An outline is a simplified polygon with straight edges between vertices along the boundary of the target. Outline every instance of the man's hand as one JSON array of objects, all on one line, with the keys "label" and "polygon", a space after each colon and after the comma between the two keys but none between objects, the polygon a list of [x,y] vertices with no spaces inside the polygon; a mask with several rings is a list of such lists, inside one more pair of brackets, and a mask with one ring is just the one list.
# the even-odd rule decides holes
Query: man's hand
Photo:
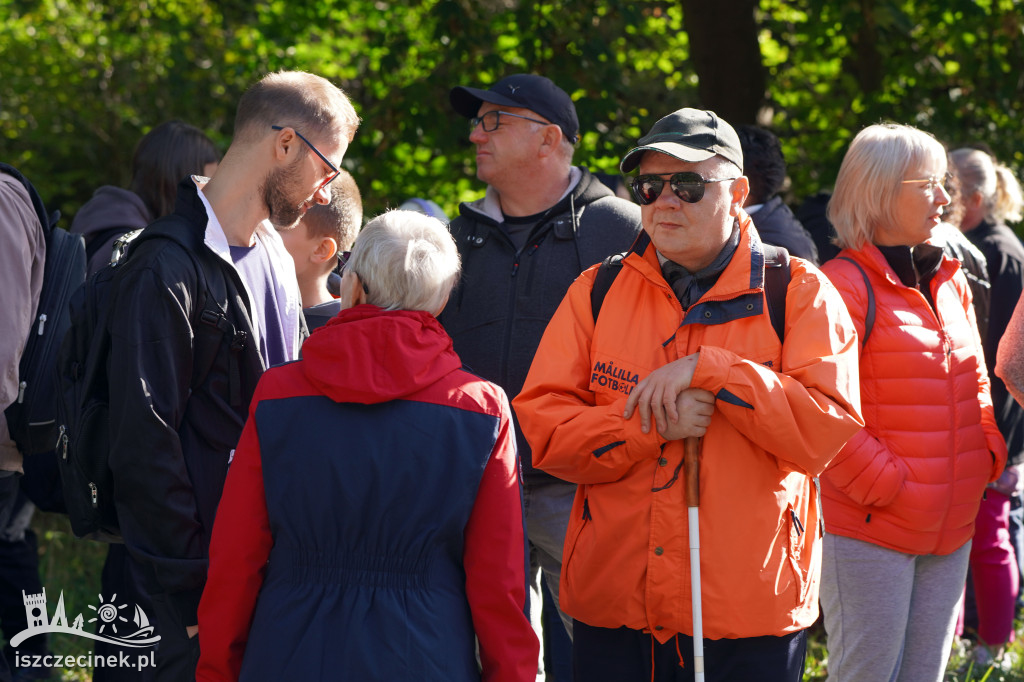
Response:
[{"label": "man's hand", "polygon": [[659,428],[659,434],[667,440],[675,440],[690,437],[702,437],[709,426],[714,409],[715,396],[707,390],[695,388],[688,388],[678,395],[675,406],[679,416],[678,421],[674,422],[669,421],[666,429]]},{"label": "man's hand", "polygon": [[641,427],[644,434],[650,431],[650,419],[653,412],[658,432],[664,434],[669,427],[669,421],[674,425],[679,421],[679,412],[677,408],[677,399],[683,391],[689,388],[700,353],[694,353],[660,367],[642,380],[633,390],[627,400],[623,416],[627,420],[632,416],[634,409],[638,409],[641,417]]}]

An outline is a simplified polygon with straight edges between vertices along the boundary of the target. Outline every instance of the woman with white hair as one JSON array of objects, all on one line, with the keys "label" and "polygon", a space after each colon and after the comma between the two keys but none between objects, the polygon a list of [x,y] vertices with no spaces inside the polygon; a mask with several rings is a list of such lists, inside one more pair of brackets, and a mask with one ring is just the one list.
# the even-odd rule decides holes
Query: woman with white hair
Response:
[{"label": "woman with white hair", "polygon": [[844,297],[861,343],[860,386],[865,427],[846,444],[821,476],[825,536],[822,561],[821,601],[828,638],[829,680],[941,680],[951,647],[977,513],[987,483],[998,479],[1006,459],[1006,446],[995,423],[986,368],[967,282],[957,263],[928,241],[950,199],[943,186],[947,170],[946,150],[930,135],[907,125],[884,124],[867,127],[853,139],[842,163],[828,211],[842,252],[822,268]]},{"label": "woman with white hair", "polygon": [[341,281],[342,311],[304,343],[302,360],[268,370],[261,380],[227,478],[212,537],[209,574],[199,611],[201,653],[198,680],[408,680],[521,682],[534,679],[539,646],[525,614],[527,558],[517,459],[509,405],[503,390],[462,370],[449,338],[436,319],[459,275],[459,254],[441,222],[412,211],[391,211],[369,222],[358,235]]}]

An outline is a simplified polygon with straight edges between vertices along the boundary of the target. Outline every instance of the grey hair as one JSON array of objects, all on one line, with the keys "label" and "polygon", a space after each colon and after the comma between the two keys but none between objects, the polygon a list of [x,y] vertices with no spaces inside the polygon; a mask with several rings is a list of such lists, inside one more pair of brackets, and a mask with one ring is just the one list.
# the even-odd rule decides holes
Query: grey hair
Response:
[{"label": "grey hair", "polygon": [[441,309],[457,281],[460,271],[460,259],[455,243],[444,224],[436,219],[415,211],[392,210],[374,218],[360,231],[354,245],[351,257],[346,266],[355,272],[367,289],[366,302],[388,310],[417,310],[436,314]]},{"label": "grey hair", "polygon": [[930,134],[908,125],[886,123],[869,126],[856,135],[844,156],[835,184],[835,190],[827,208],[827,216],[837,232],[835,243],[841,248],[861,249],[866,243],[873,242],[876,231],[894,226],[896,205],[905,173],[932,161],[945,170],[946,164],[946,153],[942,145]]},{"label": "grey hair", "polygon": [[981,194],[985,211],[985,219],[998,224],[1006,221],[1017,222],[1021,220],[1024,201],[1020,184],[1008,168],[996,162],[991,156],[983,151],[971,148],[960,148],[950,153],[960,178],[964,198],[976,192]]}]

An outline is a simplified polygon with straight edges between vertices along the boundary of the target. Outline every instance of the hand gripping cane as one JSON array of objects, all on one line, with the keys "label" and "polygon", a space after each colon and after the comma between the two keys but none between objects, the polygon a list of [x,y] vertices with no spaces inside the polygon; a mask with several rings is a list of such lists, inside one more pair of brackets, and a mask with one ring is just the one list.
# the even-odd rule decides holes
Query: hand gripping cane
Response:
[{"label": "hand gripping cane", "polygon": [[686,494],[688,509],[688,523],[690,551],[691,592],[692,612],[692,633],[694,657],[694,682],[705,682],[704,664],[700,564],[699,517],[699,460],[702,440],[698,437],[686,437],[684,443],[686,487]]}]

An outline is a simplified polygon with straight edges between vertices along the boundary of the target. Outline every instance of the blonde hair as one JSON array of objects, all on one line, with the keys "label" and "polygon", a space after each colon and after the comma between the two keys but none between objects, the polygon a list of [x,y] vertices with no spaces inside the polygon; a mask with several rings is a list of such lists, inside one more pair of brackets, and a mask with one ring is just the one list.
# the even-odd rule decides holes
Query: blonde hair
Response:
[{"label": "blonde hair", "polygon": [[834,241],[840,248],[858,249],[873,241],[877,230],[894,224],[896,203],[904,177],[908,170],[932,163],[946,168],[946,153],[943,147],[932,135],[911,126],[891,123],[870,125],[855,136],[844,157],[835,184],[835,189],[827,209],[827,216],[838,234]]},{"label": "blonde hair", "polygon": [[366,302],[388,310],[417,310],[437,314],[446,301],[459,276],[460,270],[460,259],[455,243],[444,224],[436,219],[415,211],[391,210],[369,221],[356,238],[351,257],[346,266],[357,274],[367,290]]},{"label": "blonde hair", "polygon": [[1017,222],[1021,221],[1024,198],[1020,184],[1009,168],[996,162],[990,155],[981,150],[970,148],[961,148],[952,152],[951,157],[956,166],[965,198],[976,192],[981,194],[985,211],[985,219],[992,223]]}]

